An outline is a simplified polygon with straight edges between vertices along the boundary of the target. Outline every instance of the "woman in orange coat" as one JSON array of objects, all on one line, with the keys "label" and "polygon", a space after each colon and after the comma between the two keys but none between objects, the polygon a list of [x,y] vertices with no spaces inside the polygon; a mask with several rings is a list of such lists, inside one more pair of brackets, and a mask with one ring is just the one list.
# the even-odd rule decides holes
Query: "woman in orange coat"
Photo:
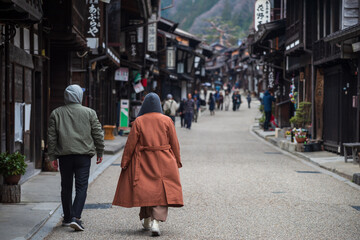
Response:
[{"label": "woman in orange coat", "polygon": [[156,93],[149,93],[145,98],[137,118],[132,124],[132,127],[125,146],[121,163],[121,172],[113,202],[113,205],[116,205],[129,208],[134,207],[141,207],[139,216],[145,230],[151,230],[153,236],[160,235],[159,225],[159,221],[165,221],[167,217],[168,207],[183,207],[183,201],[182,190],[178,168],[182,167],[180,156],[180,149],[173,121],[167,116],[163,115],[160,99]]}]

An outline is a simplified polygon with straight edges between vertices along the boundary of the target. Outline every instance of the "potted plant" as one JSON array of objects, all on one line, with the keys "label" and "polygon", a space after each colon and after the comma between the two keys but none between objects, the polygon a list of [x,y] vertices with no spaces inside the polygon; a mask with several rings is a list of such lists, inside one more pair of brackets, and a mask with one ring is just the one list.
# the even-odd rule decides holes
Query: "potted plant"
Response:
[{"label": "potted plant", "polygon": [[299,128],[304,128],[309,125],[311,124],[311,103],[309,102],[301,102],[299,105],[298,109],[296,111],[295,116],[294,116],[290,119],[290,123],[294,125],[294,127]]},{"label": "potted plant", "polygon": [[25,162],[25,156],[17,152],[10,154],[9,154],[5,152],[0,154],[0,174],[4,176],[4,179],[7,184],[12,185],[16,185],[20,181],[21,175],[24,175],[26,171],[27,164]]},{"label": "potted plant", "polygon": [[285,135],[287,140],[291,140],[291,131],[289,130],[285,132]]},{"label": "potted plant", "polygon": [[306,132],[300,129],[301,130],[295,130],[295,138],[297,143],[304,143],[306,140],[307,139]]}]

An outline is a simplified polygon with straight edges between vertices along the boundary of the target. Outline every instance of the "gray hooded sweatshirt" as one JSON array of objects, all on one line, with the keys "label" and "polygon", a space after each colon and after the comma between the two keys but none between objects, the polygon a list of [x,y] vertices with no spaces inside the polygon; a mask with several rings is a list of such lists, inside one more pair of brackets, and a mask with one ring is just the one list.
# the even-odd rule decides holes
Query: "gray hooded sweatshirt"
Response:
[{"label": "gray hooded sweatshirt", "polygon": [[98,119],[95,111],[82,105],[83,92],[80,86],[76,85],[70,85],[65,89],[64,98],[65,105],[58,108],[53,111],[50,115],[48,133],[48,155],[50,160],[55,160],[60,156],[75,154],[94,156],[96,152],[98,157],[102,157],[104,149],[104,137],[101,125]]}]

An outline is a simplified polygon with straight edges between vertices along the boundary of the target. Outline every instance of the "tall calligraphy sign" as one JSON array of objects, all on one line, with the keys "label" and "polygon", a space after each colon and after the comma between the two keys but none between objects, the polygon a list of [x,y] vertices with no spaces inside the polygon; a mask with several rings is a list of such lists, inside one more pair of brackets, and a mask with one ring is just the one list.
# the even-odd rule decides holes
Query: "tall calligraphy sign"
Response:
[{"label": "tall calligraphy sign", "polygon": [[156,52],[157,50],[157,23],[155,22],[156,18],[156,14],[152,14],[151,18],[149,20],[150,22],[154,22],[148,25],[148,31],[147,38],[148,36],[147,43],[147,51],[152,52]]},{"label": "tall calligraphy sign", "polygon": [[266,23],[271,21],[271,4],[269,0],[257,0],[255,4],[255,12],[254,16],[255,20],[255,31],[258,31],[258,25]]},{"label": "tall calligraphy sign", "polygon": [[99,0],[86,0],[87,6],[87,12],[88,12],[86,33],[87,37],[87,46],[93,49],[98,48],[99,44],[100,27],[101,27],[100,17],[100,13]]}]

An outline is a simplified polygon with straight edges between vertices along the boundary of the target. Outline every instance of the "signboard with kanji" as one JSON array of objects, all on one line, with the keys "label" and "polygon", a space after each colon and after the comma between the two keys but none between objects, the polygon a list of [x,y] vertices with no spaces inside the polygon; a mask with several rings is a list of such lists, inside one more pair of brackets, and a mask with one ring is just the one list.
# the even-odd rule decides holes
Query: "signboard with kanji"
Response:
[{"label": "signboard with kanji", "polygon": [[87,5],[87,24],[86,32],[87,40],[87,44],[89,48],[94,49],[98,47],[99,45],[99,37],[101,24],[100,21],[100,12],[99,1],[97,0],[88,0],[86,1]]},{"label": "signboard with kanji", "polygon": [[128,81],[129,76],[129,72],[128,68],[120,68],[115,71],[115,77],[114,77],[116,81]]},{"label": "signboard with kanji", "polygon": [[147,46],[147,50],[150,52],[156,52],[157,50],[157,23],[154,21],[156,21],[156,14],[153,14],[149,20],[150,22],[154,22],[154,23],[148,25],[148,33],[147,38],[148,36]]},{"label": "signboard with kanji", "polygon": [[258,25],[266,23],[271,21],[271,4],[269,0],[257,0],[255,4],[255,16],[254,14],[255,22],[255,30],[258,31]]}]

